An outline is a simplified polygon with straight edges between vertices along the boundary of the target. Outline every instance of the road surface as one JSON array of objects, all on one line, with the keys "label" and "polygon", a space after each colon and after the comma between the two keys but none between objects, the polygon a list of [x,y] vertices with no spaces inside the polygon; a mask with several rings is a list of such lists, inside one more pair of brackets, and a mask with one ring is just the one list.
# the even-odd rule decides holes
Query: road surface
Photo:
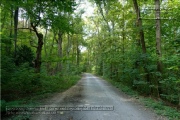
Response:
[{"label": "road surface", "polygon": [[104,80],[91,74],[87,73],[85,73],[80,81],[74,86],[65,92],[64,93],[60,93],[45,102],[42,106],[46,106],[46,110],[52,110],[52,113],[42,114],[37,115],[32,117],[31,119],[34,120],[166,120],[160,116],[158,116],[150,110],[146,108],[135,100],[121,92],[111,85]]}]

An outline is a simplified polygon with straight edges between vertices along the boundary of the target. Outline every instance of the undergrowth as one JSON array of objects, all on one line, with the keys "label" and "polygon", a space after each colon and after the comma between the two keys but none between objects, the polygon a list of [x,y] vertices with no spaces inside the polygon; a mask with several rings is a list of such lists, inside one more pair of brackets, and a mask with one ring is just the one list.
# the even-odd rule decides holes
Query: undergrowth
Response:
[{"label": "undergrowth", "polygon": [[[12,93],[9,93],[8,96],[9,97],[5,96],[7,98],[11,98],[11,100],[2,99],[0,100],[1,104],[1,113],[4,115],[6,112],[6,107],[19,107],[23,106],[24,107],[28,107],[28,106],[32,107],[40,105],[40,101],[45,98],[49,96],[53,93],[58,92],[62,92],[66,90],[77,83],[78,80],[80,80],[80,76],[78,75],[62,75],[64,76],[59,75],[49,76],[45,74],[40,74],[38,75],[29,73],[26,76],[21,74],[20,77],[16,76],[17,81],[13,80],[15,82],[9,82],[14,85],[11,87],[6,88],[6,86],[3,86],[3,92],[9,92],[9,90],[12,90]],[[12,119],[24,119],[30,116],[26,115],[19,115]],[[37,81],[34,81],[35,83],[32,82],[34,77],[35,78],[39,80]],[[7,84],[8,87],[11,84]]]}]

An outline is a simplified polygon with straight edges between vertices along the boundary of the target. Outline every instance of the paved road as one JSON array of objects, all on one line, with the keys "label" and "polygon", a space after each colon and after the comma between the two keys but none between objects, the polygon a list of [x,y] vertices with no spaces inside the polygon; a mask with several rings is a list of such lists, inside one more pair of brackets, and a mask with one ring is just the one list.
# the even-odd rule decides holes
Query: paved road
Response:
[{"label": "paved road", "polygon": [[82,78],[78,83],[78,84],[72,87],[72,88],[61,94],[61,93],[55,96],[51,99],[46,102],[46,106],[49,107],[57,107],[61,111],[56,111],[56,113],[55,114],[47,115],[38,115],[30,119],[37,120],[90,120],[165,120],[159,116],[158,116],[151,111],[144,107],[134,100],[126,95],[119,91],[111,85],[104,80],[93,75],[88,73],[85,73]]}]

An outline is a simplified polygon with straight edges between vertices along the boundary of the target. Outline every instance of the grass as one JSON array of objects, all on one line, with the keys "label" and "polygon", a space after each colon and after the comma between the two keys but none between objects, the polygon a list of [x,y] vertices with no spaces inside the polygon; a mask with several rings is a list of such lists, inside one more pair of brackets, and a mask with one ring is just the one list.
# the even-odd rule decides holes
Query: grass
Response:
[{"label": "grass", "polygon": [[158,115],[162,115],[165,116],[170,120],[179,120],[180,118],[180,111],[179,111],[175,108],[168,106],[161,100],[158,101],[151,98],[145,98],[141,97],[139,100],[141,101],[139,102],[142,102],[145,106],[149,108],[153,108],[153,109]]},{"label": "grass", "polygon": [[[80,78],[80,76],[76,75],[70,76],[71,75],[67,76],[62,76],[64,77],[56,76],[41,76],[41,84],[36,91],[37,92],[31,93],[25,96],[27,97],[20,98],[17,100],[10,101],[0,100],[1,104],[1,112],[4,113],[6,112],[6,107],[35,107],[40,105],[42,103],[40,103],[43,99],[48,97],[52,95],[54,93],[58,92],[62,92],[66,90],[77,83]],[[29,115],[13,115],[12,114],[11,119],[16,120],[23,119],[27,119],[31,116]]]},{"label": "grass", "polygon": [[153,98],[140,96],[138,93],[127,86],[124,85],[119,82],[114,81],[106,78],[103,78],[107,81],[120,90],[129,95],[133,97],[138,97],[139,102],[143,103],[146,107],[151,108],[153,109],[156,114],[161,115],[166,117],[170,120],[180,120],[180,111],[175,108],[168,106],[161,100],[157,101],[159,100],[154,100]]},{"label": "grass", "polygon": [[102,79],[104,79],[120,90],[131,96],[135,96],[134,97],[138,96],[138,92],[134,91],[130,88],[129,87],[122,84],[119,83],[121,82],[114,81],[107,78],[102,77],[104,78]]}]

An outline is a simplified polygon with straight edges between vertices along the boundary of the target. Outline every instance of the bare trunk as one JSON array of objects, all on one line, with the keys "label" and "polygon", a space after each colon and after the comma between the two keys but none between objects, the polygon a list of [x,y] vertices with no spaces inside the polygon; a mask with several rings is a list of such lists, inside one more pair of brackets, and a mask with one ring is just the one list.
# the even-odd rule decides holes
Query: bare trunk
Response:
[{"label": "bare trunk", "polygon": [[160,72],[162,72],[162,64],[161,59],[162,55],[161,48],[161,36],[160,21],[160,1],[159,0],[155,0],[155,11],[156,25],[156,53],[158,58],[157,65],[157,70]]},{"label": "bare trunk", "polygon": [[[146,46],[144,36],[144,34],[142,22],[140,11],[137,1],[138,0],[133,0],[134,7],[136,12],[137,18],[137,26],[139,29],[139,34],[140,40],[139,41],[139,45],[141,45],[142,50],[143,54],[146,54]],[[151,83],[150,78],[149,72],[148,71],[146,67],[143,67],[143,68],[145,72],[146,73],[147,73],[145,77],[146,77],[146,81],[150,83]],[[146,58],[143,60],[144,64],[148,63],[147,62],[147,59]]]},{"label": "bare trunk", "polygon": [[73,57],[72,62],[74,65],[76,61],[75,57],[77,56],[75,56],[76,52],[75,39],[74,41],[75,37],[74,36],[76,35],[72,35],[72,40],[73,38],[72,43],[72,47],[73,45],[72,51],[73,49],[72,54],[72,59]]},{"label": "bare trunk", "polygon": [[122,46],[122,52],[123,56],[122,61],[123,66],[122,69],[123,72],[122,72],[124,76],[125,72],[124,73],[125,69],[125,56],[124,58],[125,52],[125,20],[124,11],[124,7],[123,9],[123,23],[122,36],[122,43],[123,41]]},{"label": "bare trunk", "polygon": [[[70,36],[70,33],[68,31],[68,40],[67,42],[66,55],[68,59],[69,57],[71,44]],[[70,68],[70,62],[71,61],[67,60],[67,72],[69,72]]]},{"label": "bare trunk", "polygon": [[137,25],[139,28],[139,32],[140,40],[142,48],[142,52],[145,53],[146,53],[146,47],[144,37],[144,33],[142,25],[141,14],[140,16],[140,11],[139,7],[137,3],[137,0],[133,0],[134,6],[136,12],[137,18]]},{"label": "bare trunk", "polygon": [[34,68],[35,66],[35,71],[36,73],[40,73],[41,63],[41,55],[43,44],[43,34],[39,33],[38,32],[36,26],[32,25],[34,24],[32,22],[31,25],[34,31],[35,32],[38,39],[38,46],[36,48],[36,54],[35,63]]},{"label": "bare trunk", "polygon": [[60,71],[62,71],[62,66],[63,68],[62,63],[62,56],[63,58],[62,49],[62,37],[63,33],[59,31],[58,36],[57,45],[58,43],[58,55],[61,60],[60,61],[58,64],[58,71],[62,72]]},{"label": "bare trunk", "polygon": [[68,32],[68,41],[67,45],[66,52],[67,57],[69,57],[70,49],[70,34]]},{"label": "bare trunk", "polygon": [[[156,54],[158,58],[157,61],[157,68],[158,72],[162,73],[162,63],[161,59],[162,55],[161,48],[161,36],[160,21],[160,0],[155,0],[155,12],[156,26]],[[159,85],[159,81],[157,81],[157,87],[158,95],[156,96],[160,97],[159,94],[159,93],[161,90]]]},{"label": "bare trunk", "polygon": [[[46,59],[48,57],[46,45],[47,32],[47,28],[46,27],[45,35],[43,41],[44,45],[43,43],[44,47],[44,52]],[[49,61],[48,61],[44,64],[46,64],[47,71],[49,71]],[[51,54],[50,53],[50,55],[51,55]]]},{"label": "bare trunk", "polygon": [[79,54],[80,56],[79,43],[77,39],[76,50],[76,54],[77,52],[76,57],[76,63],[79,68]]}]

